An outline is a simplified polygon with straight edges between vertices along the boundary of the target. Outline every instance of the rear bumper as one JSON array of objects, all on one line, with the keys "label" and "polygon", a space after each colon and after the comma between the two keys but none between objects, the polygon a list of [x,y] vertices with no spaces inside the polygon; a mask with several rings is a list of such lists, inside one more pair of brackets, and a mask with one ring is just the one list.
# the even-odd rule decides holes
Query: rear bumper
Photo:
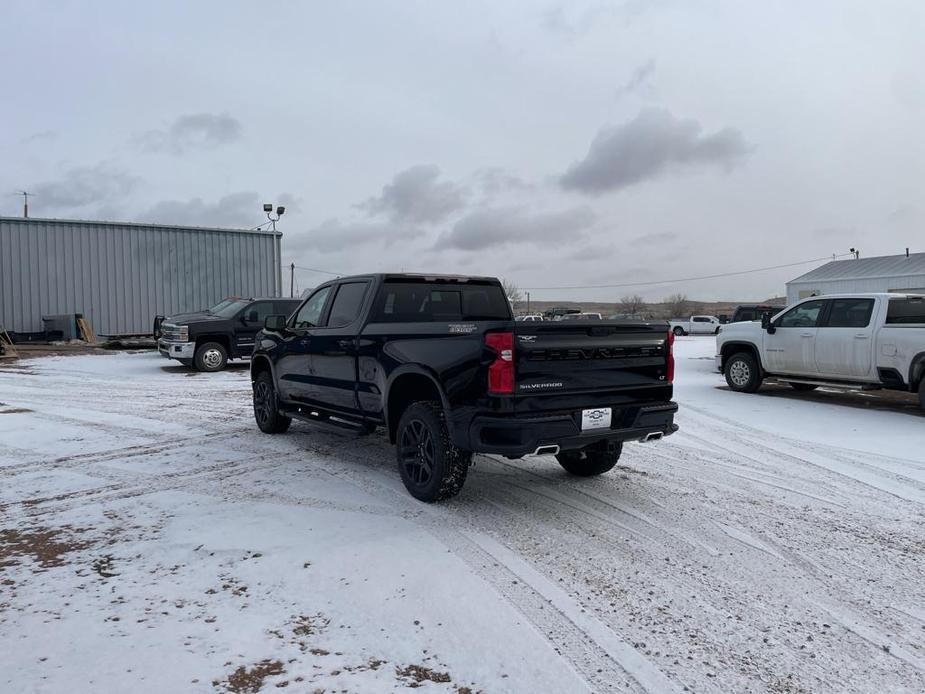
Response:
[{"label": "rear bumper", "polygon": [[541,446],[557,445],[562,450],[581,448],[600,441],[615,441],[642,440],[652,434],[670,435],[679,429],[673,420],[679,406],[672,401],[614,408],[610,428],[581,432],[581,411],[558,413],[540,416],[498,416],[480,415],[473,418],[467,429],[455,429],[453,438],[458,447],[480,453],[491,453],[514,457],[532,454]]}]

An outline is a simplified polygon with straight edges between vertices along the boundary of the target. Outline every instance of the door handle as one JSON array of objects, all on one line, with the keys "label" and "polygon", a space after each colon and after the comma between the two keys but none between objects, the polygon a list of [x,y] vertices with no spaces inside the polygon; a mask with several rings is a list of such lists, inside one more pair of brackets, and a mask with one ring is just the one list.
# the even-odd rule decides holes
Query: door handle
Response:
[{"label": "door handle", "polygon": [[865,334],[856,334],[855,337],[857,339],[869,339],[869,335]]},{"label": "door handle", "polygon": [[339,347],[345,350],[349,349],[354,345],[352,340],[345,339],[343,340],[339,340],[337,343]]},{"label": "door handle", "polygon": [[813,334],[811,333],[801,333],[800,337],[809,338],[813,337]]}]

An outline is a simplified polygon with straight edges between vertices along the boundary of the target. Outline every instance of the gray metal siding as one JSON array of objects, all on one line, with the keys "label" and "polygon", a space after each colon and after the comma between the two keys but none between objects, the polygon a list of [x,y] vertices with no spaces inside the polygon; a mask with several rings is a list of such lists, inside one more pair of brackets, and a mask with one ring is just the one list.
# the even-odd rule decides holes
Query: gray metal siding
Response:
[{"label": "gray metal siding", "polygon": [[279,245],[281,234],[221,229],[39,219],[0,218],[0,323],[8,330],[20,332],[42,331],[42,315],[81,313],[88,318],[97,334],[108,335],[150,332],[153,315],[178,313],[208,307],[226,296],[279,296],[280,289]]},{"label": "gray metal siding", "polygon": [[906,290],[914,293],[925,286],[925,273],[909,275],[886,277],[844,279],[822,280],[795,280],[787,283],[787,295],[788,303],[792,303],[800,299],[800,292],[815,293],[819,295],[843,293],[868,293],[891,292]]}]

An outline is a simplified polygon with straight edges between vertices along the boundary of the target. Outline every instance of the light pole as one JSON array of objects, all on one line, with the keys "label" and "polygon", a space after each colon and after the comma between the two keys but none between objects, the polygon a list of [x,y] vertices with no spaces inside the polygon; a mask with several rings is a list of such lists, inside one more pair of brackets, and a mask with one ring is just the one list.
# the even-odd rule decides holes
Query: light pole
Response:
[{"label": "light pole", "polygon": [[527,314],[530,315],[530,292],[526,290],[527,306]]},{"label": "light pole", "polygon": [[276,223],[285,212],[285,207],[281,205],[276,207],[276,218],[272,216],[274,204],[264,203],[263,208],[264,211],[267,215],[268,220],[272,223],[272,230],[276,232]]}]

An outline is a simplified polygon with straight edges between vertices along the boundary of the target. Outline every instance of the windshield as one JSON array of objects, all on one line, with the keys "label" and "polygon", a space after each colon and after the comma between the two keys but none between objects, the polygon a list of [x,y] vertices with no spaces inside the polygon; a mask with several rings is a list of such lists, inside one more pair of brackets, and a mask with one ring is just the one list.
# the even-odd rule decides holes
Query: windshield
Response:
[{"label": "windshield", "polygon": [[229,318],[233,317],[246,306],[250,303],[249,301],[240,299],[235,300],[227,300],[209,310],[211,314],[223,318]]},{"label": "windshield", "polygon": [[206,309],[206,313],[213,314],[217,314],[221,310],[237,301],[236,299],[226,298],[210,308]]}]

